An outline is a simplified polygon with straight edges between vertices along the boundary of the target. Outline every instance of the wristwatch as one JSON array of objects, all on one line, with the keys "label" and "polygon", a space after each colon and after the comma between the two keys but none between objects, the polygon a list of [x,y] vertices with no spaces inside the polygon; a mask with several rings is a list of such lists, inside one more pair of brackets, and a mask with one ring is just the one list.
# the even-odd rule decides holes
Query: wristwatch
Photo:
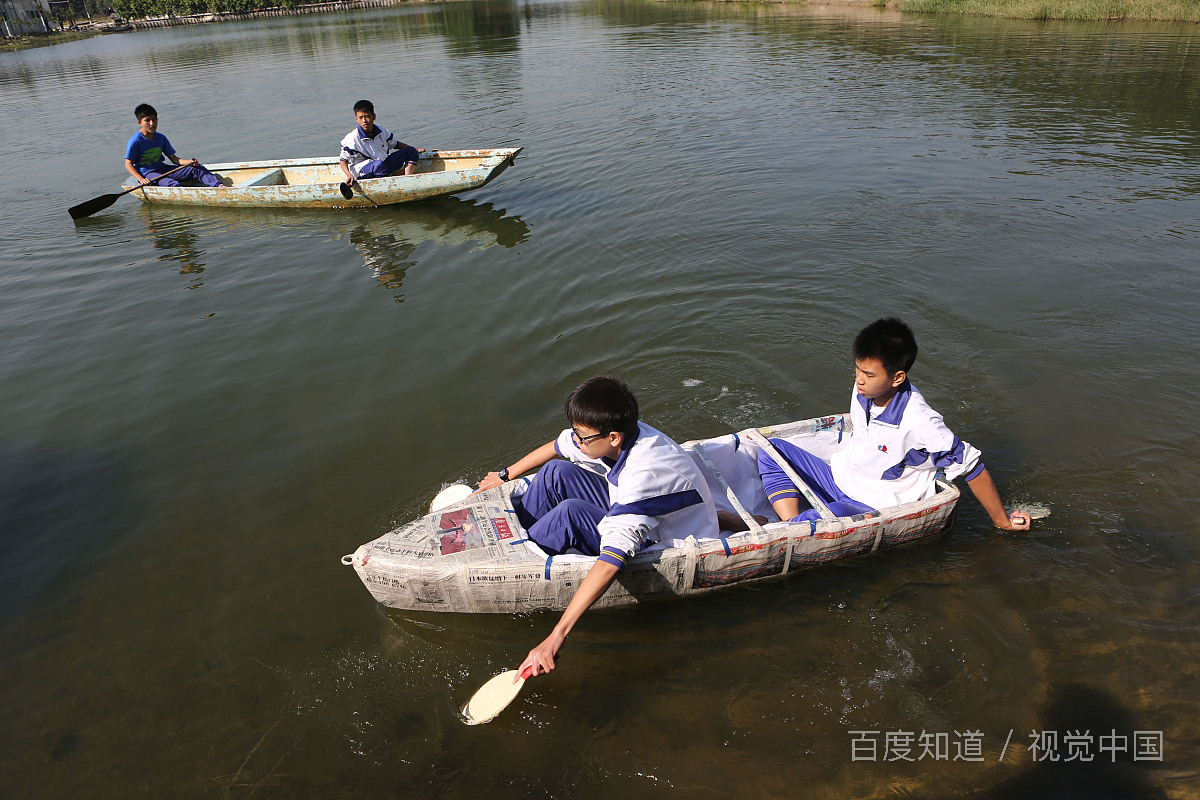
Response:
[{"label": "wristwatch", "polygon": [[497,473],[502,482],[507,482],[509,479],[509,471],[506,466]]}]

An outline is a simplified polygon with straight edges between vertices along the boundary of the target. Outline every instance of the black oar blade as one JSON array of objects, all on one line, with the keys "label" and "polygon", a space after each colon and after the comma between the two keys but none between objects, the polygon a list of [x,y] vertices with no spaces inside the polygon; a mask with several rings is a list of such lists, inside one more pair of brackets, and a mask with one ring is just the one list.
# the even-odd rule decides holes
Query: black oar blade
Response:
[{"label": "black oar blade", "polygon": [[350,186],[347,183],[343,182],[339,184],[339,189],[343,197],[348,200],[353,199],[353,192]]},{"label": "black oar blade", "polygon": [[119,194],[106,194],[72,207],[68,211],[72,218],[77,220],[92,215],[109,207],[122,195]]}]

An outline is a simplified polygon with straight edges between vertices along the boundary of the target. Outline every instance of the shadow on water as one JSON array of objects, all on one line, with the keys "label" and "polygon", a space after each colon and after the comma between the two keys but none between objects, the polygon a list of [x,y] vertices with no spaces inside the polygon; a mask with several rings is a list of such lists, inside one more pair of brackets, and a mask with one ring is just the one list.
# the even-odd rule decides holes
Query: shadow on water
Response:
[{"label": "shadow on water", "polygon": [[[1052,691],[1049,703],[1042,715],[1042,731],[1057,733],[1057,743],[1039,754],[1040,760],[1023,773],[981,795],[971,795],[989,800],[1025,800],[1029,798],[1042,798],[1060,800],[1103,800],[1121,798],[1128,800],[1151,800],[1168,796],[1152,780],[1150,765],[1159,761],[1135,760],[1134,732],[1143,730],[1131,711],[1109,694],[1096,688],[1080,684],[1068,684]],[[1068,732],[1089,736],[1093,746],[1084,756],[1091,756],[1091,760],[1084,761],[1079,750],[1073,753],[1066,739]],[[1101,742],[1101,736],[1126,737],[1127,751],[1121,753],[1119,741],[1115,753],[1097,752],[1096,744]]]},{"label": "shadow on water", "polygon": [[122,472],[113,452],[107,450],[43,453],[9,448],[0,451],[0,604],[5,610],[2,626],[22,617],[31,606],[53,603],[53,598],[69,594],[71,585],[116,547],[121,534],[131,528],[128,509],[122,507]]}]

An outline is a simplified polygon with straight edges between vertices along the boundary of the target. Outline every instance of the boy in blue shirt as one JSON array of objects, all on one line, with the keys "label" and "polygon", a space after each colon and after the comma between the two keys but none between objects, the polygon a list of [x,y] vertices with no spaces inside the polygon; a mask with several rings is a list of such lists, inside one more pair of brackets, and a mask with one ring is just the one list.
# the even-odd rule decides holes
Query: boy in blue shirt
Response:
[{"label": "boy in blue shirt", "polygon": [[[918,348],[910,327],[896,318],[880,319],[863,329],[854,340],[855,381],[851,402],[852,433],[848,445],[833,455],[830,463],[782,439],[771,440],[776,449],[837,516],[849,516],[927,498],[934,495],[936,471],[942,469],[949,481],[962,476],[997,528],[1008,530],[1029,530],[1030,517],[1022,511],[1007,515],[979,451],[953,434],[945,425],[940,414],[929,407],[922,394],[908,381],[908,371],[915,361]],[[782,521],[803,521],[820,519],[815,509],[801,509],[801,494],[773,458],[764,451],[759,455],[759,471],[767,496]]]},{"label": "boy in blue shirt", "polygon": [[157,132],[158,118],[156,110],[148,104],[138,104],[134,112],[140,129],[128,140],[125,157],[125,168],[140,184],[145,185],[171,169],[163,159],[169,159],[175,166],[185,165],[183,169],[157,181],[157,185],[170,187],[181,186],[181,181],[190,180],[197,181],[206,186],[215,188],[224,187],[219,178],[201,165],[197,159],[181,160],[165,135]]},{"label": "boy in blue shirt", "polygon": [[373,105],[370,101],[360,100],[355,104],[354,109],[357,127],[342,139],[339,163],[346,178],[346,186],[352,186],[356,179],[384,177],[402,169],[404,175],[414,175],[420,155],[417,149],[400,141],[388,130],[375,124],[376,117]]},{"label": "boy in blue shirt", "polygon": [[712,538],[718,535],[717,513],[705,477],[687,452],[665,435],[638,420],[638,403],[622,379],[607,374],[585,380],[568,397],[565,411],[570,426],[556,438],[498,472],[490,472],[478,486],[482,491],[541,466],[525,494],[514,500],[514,510],[532,540],[553,556],[569,549],[597,557],[550,636],[531,652],[519,671],[532,667],[532,676],[553,670],[556,656],[570,630],[586,610],[602,596],[632,556],[649,543],[667,539]]}]

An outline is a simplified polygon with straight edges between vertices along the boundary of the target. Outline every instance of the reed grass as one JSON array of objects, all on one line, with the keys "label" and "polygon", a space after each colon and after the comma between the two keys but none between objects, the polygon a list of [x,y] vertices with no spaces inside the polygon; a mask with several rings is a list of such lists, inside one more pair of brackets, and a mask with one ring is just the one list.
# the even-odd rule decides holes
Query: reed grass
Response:
[{"label": "reed grass", "polygon": [[1129,21],[1200,22],[1200,0],[899,0],[896,7],[903,12],[930,13],[953,13],[979,16],[1045,20],[1102,20]]}]

